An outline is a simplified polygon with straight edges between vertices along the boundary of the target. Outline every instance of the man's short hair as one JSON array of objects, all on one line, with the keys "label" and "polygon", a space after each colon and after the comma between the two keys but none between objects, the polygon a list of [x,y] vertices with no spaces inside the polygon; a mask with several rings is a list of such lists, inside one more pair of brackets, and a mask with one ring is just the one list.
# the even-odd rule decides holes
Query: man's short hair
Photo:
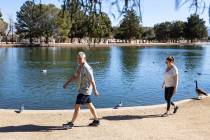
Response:
[{"label": "man's short hair", "polygon": [[86,58],[86,54],[83,52],[79,52],[78,55],[79,56],[83,58]]}]

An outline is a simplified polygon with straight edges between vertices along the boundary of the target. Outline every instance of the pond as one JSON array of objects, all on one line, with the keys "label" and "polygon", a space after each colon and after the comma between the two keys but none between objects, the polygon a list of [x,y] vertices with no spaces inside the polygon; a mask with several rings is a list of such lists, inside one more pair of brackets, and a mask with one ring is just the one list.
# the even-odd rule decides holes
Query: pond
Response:
[{"label": "pond", "polygon": [[[76,56],[79,51],[84,51],[87,55],[88,63],[93,67],[95,79],[100,96],[96,97],[92,96],[92,100],[97,108],[104,108],[113,107],[121,101],[123,102],[123,106],[138,106],[151,105],[165,103],[163,91],[161,87],[163,79],[163,74],[166,66],[165,63],[165,58],[170,55],[175,56],[175,62],[179,70],[180,77],[178,90],[176,96],[172,99],[176,101],[189,98],[196,97],[194,80],[198,80],[199,87],[210,92],[210,45],[203,45],[199,46],[164,46],[142,47],[120,47],[114,46],[107,48],[53,48],[0,48],[0,109],[14,109],[19,108],[21,104],[25,104],[25,109],[33,109],[37,110],[46,109],[72,109],[77,95],[76,85],[74,82],[68,89],[64,90],[62,86],[69,76],[73,74],[77,65],[76,60]],[[42,73],[41,70],[47,67],[47,73]]]}]

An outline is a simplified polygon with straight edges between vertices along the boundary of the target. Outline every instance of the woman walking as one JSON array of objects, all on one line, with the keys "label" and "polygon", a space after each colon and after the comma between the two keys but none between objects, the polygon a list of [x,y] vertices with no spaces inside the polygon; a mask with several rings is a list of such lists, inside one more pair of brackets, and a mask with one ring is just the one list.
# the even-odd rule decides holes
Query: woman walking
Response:
[{"label": "woman walking", "polygon": [[163,89],[165,86],[165,99],[167,103],[167,108],[166,112],[162,115],[160,116],[164,117],[168,116],[168,112],[169,112],[171,104],[174,108],[173,114],[174,113],[176,113],[178,109],[178,105],[177,107],[171,100],[172,96],[175,95],[177,89],[178,83],[178,70],[174,63],[174,58],[171,56],[170,56],[166,58],[166,63],[167,67],[164,74],[164,81],[162,87]]}]

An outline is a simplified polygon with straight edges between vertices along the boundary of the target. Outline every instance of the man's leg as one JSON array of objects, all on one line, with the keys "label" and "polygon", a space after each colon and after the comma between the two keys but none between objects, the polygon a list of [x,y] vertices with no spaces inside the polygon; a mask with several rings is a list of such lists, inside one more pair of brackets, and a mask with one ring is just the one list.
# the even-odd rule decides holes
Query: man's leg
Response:
[{"label": "man's leg", "polygon": [[97,116],[96,110],[93,104],[91,103],[87,103],[87,107],[89,108],[91,113],[94,117],[94,120],[98,120],[98,114]]},{"label": "man's leg", "polygon": [[80,104],[76,104],[75,107],[75,108],[72,120],[71,122],[74,123],[77,117],[80,110]]},{"label": "man's leg", "polygon": [[98,116],[96,112],[96,110],[93,104],[91,103],[87,103],[88,108],[90,109],[91,113],[94,117],[94,118],[93,122],[88,125],[91,126],[96,126],[100,125],[100,120],[99,122]]},{"label": "man's leg", "polygon": [[80,110],[80,104],[75,104],[75,108],[73,116],[71,122],[69,122],[65,124],[63,124],[63,127],[66,129],[72,129],[73,126],[74,128],[74,123],[77,117]]}]

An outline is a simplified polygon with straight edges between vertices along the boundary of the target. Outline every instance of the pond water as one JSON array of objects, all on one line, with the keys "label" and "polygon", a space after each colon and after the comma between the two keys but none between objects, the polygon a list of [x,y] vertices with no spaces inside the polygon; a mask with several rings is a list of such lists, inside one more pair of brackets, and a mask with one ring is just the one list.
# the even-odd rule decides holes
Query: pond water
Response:
[{"label": "pond water", "polygon": [[[164,46],[142,47],[119,47],[115,46],[108,48],[62,48],[0,48],[0,109],[14,109],[19,108],[21,104],[25,104],[25,109],[71,109],[74,105],[77,93],[76,86],[73,82],[66,91],[62,87],[65,81],[70,75],[74,73],[76,66],[76,56],[79,51],[85,51],[87,55],[88,63],[93,67],[95,79],[100,95],[99,97],[92,96],[92,100],[97,108],[103,108],[112,107],[122,101],[124,106],[138,106],[151,105],[165,103],[163,93],[161,86],[163,79],[163,74],[166,66],[165,63],[165,58],[170,55],[175,56],[175,62],[179,70],[180,77],[178,90],[176,95],[173,100],[180,100],[195,97],[195,89],[194,80],[198,80],[199,87],[200,87],[210,92],[210,45],[204,45],[200,46]],[[41,70],[47,67],[47,73],[42,73]]]}]

